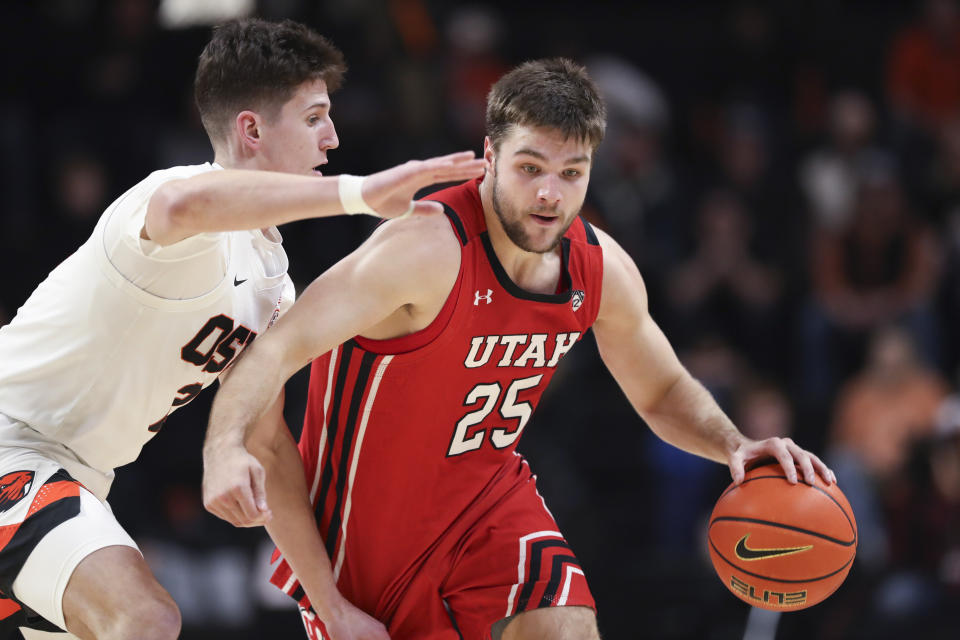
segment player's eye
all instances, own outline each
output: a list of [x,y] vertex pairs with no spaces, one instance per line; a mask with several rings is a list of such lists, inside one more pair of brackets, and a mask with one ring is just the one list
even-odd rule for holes
[[320,120],[319,116],[315,115],[312,115],[307,118],[307,122],[309,125],[313,125],[319,122]]
[[538,172],[539,168],[533,165],[527,164],[523,164],[525,165],[521,165],[521,170],[528,174],[534,174]]
[[575,178],[581,176],[581,171],[574,169],[568,169],[563,172],[565,177],[571,178]]

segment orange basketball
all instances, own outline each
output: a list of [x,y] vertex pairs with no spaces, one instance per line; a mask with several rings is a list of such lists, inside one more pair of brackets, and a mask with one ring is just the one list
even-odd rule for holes
[[780,464],[769,464],[749,470],[740,486],[731,485],[720,497],[711,515],[708,532],[709,553],[718,575],[732,593],[749,604],[766,609],[782,611],[799,610],[821,602],[836,590],[847,576],[856,553],[857,527],[850,505],[837,485],[827,485],[818,474],[815,487],[802,483],[790,485]]

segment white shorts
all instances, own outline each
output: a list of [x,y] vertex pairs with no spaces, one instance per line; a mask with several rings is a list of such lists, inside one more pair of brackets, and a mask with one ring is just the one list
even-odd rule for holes
[[[116,545],[138,547],[117,521],[109,507],[71,477],[58,462],[36,451],[24,448],[0,447],[0,592],[25,609],[10,615],[23,624],[36,629],[53,631],[45,621],[65,630],[62,600],[69,579],[79,562],[98,549]],[[30,612],[39,615],[43,620],[30,619]],[[16,605],[8,603],[5,608],[8,612]],[[38,637],[25,633],[26,638]]]

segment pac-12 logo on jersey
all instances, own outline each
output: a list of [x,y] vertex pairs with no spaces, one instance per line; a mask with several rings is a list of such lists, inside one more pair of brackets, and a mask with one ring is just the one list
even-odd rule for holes
[[34,471],[22,470],[9,473],[0,478],[0,513],[7,511],[21,500],[29,493],[34,476]]
[[573,290],[572,293],[571,303],[573,311],[576,311],[581,307],[585,297],[585,292],[582,290]]

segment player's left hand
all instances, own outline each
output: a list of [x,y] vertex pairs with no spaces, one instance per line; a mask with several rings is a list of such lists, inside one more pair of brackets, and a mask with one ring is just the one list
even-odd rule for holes
[[448,182],[459,182],[482,175],[486,164],[484,158],[476,158],[473,151],[465,151],[423,160],[412,160],[389,169],[372,174],[366,177],[363,183],[362,194],[363,199],[380,217],[391,218],[400,216],[411,210],[411,203],[413,202],[412,214],[432,213],[442,213],[443,208],[438,202],[412,200],[420,189],[431,185]]
[[836,475],[816,455],[801,448],[789,438],[772,437],[762,440],[753,440],[745,438],[729,455],[728,464],[734,484],[740,484],[744,478],[746,466],[752,462],[765,458],[774,457],[784,469],[788,482],[795,485],[798,481],[797,466],[802,473],[804,482],[813,486],[815,479],[815,475],[819,474],[828,485],[836,482]]
[[234,446],[226,449],[218,449],[215,455],[204,455],[204,471],[202,484],[203,504],[209,512],[237,527],[252,527],[265,525],[273,516],[267,505],[265,485],[265,470],[259,461],[242,446]]

